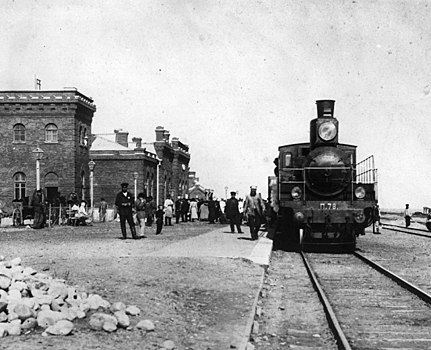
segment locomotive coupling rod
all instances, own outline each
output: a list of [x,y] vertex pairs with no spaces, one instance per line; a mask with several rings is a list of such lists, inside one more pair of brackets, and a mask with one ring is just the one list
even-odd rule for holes
[[339,350],[352,350],[344,334],[332,308],[317,279],[304,253],[300,252],[303,261],[313,285],[316,291],[324,309],[329,326],[332,331],[337,342],[337,346]]

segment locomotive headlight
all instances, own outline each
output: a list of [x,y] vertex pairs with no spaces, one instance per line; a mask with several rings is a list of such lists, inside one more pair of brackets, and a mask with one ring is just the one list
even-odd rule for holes
[[297,199],[301,198],[302,194],[302,191],[300,187],[294,187],[291,191],[291,195],[293,199]]
[[355,189],[355,194],[356,198],[361,199],[363,199],[365,197],[366,193],[365,189],[362,187],[360,186]]
[[334,123],[330,121],[328,121],[323,123],[319,126],[318,133],[320,138],[325,141],[330,141],[334,139],[336,137],[337,133],[337,129]]

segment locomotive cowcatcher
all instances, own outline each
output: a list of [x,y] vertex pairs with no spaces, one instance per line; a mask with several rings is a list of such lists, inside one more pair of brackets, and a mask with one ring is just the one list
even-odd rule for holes
[[317,118],[310,121],[310,142],[279,146],[279,156],[275,160],[275,176],[269,176],[269,198],[277,217],[275,227],[274,245],[288,249],[323,252],[350,252],[355,249],[356,239],[359,235],[365,234],[365,228],[371,225],[376,220],[377,200],[377,171],[374,167],[374,160],[372,156],[357,164],[356,159],[356,146],[338,143],[339,129],[338,119],[334,118],[334,100],[317,100]]

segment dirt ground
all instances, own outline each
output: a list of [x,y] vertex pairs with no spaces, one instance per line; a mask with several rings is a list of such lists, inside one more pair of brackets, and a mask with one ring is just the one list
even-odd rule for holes
[[54,277],[66,279],[68,284],[76,286],[90,293],[98,294],[110,302],[122,301],[127,305],[135,305],[141,309],[141,315],[131,317],[132,326],[144,319],[151,319],[155,325],[153,333],[136,330],[119,330],[111,334],[101,331],[94,331],[87,328],[86,320],[74,322],[76,327],[72,335],[65,337],[56,336],[43,337],[41,328],[26,335],[2,338],[0,342],[0,349],[160,349],[163,342],[167,340],[173,341],[177,349],[221,349],[238,348],[244,334],[246,321],[249,316],[263,268],[243,259],[203,257],[195,258],[147,256],[177,240],[183,240],[211,231],[215,227],[205,222],[185,223],[164,228],[163,235],[156,236],[153,228],[146,232],[147,238],[138,240],[120,240],[119,223],[113,222],[86,227],[57,226],[51,229],[35,230],[22,228],[18,229],[0,229],[0,254],[9,259],[21,257],[23,266],[29,266]]

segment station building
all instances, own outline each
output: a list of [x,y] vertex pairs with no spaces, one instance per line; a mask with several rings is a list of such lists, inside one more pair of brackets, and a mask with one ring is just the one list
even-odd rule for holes
[[[55,91],[0,91],[0,129],[1,137],[0,150],[1,154],[0,167],[0,201],[4,204],[17,200],[28,200],[36,188],[36,175],[39,173],[40,188],[44,189],[47,199],[52,200],[61,195],[67,196],[70,192],[75,191],[80,198],[87,198],[89,194],[89,138],[91,134],[91,126],[96,107],[92,99],[74,88]],[[36,169],[36,154],[39,158],[39,172]]]
[[136,194],[142,192],[147,196],[152,196],[157,203],[163,203],[169,194],[173,198],[179,196],[184,197],[188,192],[188,180],[190,156],[188,147],[177,138],[170,139],[169,131],[165,130],[161,125],[155,129],[155,142],[142,142],[142,138],[134,137],[129,141],[129,131],[115,130],[113,134],[98,134],[94,135],[90,152],[90,157],[95,163],[93,180],[94,184],[94,194],[96,201],[103,197],[109,204],[113,204],[117,193],[121,190],[120,184],[126,181],[129,185],[129,191],[134,193],[136,184]]
[[[97,205],[101,197],[105,198],[110,206],[114,204],[116,194],[120,191],[120,183],[129,182],[129,189],[133,194],[135,181],[137,193],[142,192],[153,197],[157,203],[163,203],[167,195],[184,197],[188,192],[188,180],[190,156],[189,147],[177,138],[170,139],[170,133],[159,125],[155,131],[155,141],[145,143],[138,136],[128,140],[128,132],[121,130],[114,130],[113,136],[92,134],[92,123],[96,108],[93,99],[84,95],[75,88],[65,88],[64,90],[46,91],[0,91],[0,131],[1,135],[0,150],[1,154],[0,167],[0,209],[11,207],[13,201],[23,201],[25,206],[29,202],[37,186],[37,174],[39,179],[39,185],[51,203],[61,196],[67,197],[71,192],[77,193],[79,199],[90,200],[93,188],[93,203]],[[37,163],[35,155],[40,158]]]
[[196,172],[195,171],[191,171],[189,172],[188,187],[188,197],[191,199],[204,200],[208,200],[213,191],[211,189],[207,188],[206,188],[199,183],[199,177],[196,176]]

